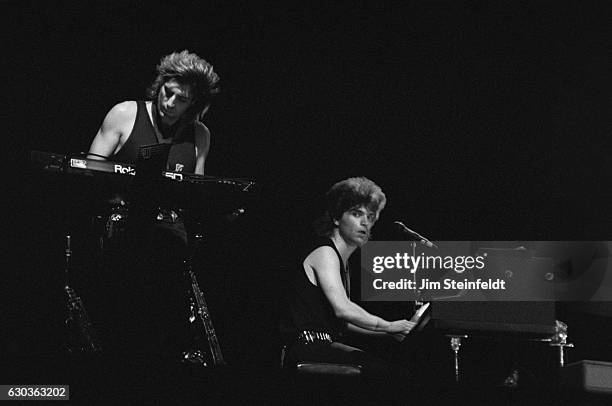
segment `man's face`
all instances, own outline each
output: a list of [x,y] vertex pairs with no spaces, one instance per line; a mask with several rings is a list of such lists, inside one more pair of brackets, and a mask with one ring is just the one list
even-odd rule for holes
[[376,215],[372,211],[368,211],[366,207],[361,206],[350,209],[344,212],[342,216],[339,220],[335,220],[335,223],[338,227],[339,232],[343,239],[350,245],[359,247],[365,244],[368,240],[370,236],[370,231],[376,220]]
[[174,80],[171,80],[163,84],[159,92],[158,101],[158,105],[159,113],[162,119],[167,122],[173,122],[179,119],[193,103],[193,95],[191,90],[191,86],[181,84]]

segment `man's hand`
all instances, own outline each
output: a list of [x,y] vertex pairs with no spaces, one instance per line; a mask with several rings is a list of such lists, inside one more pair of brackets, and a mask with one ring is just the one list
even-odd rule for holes
[[393,335],[397,334],[401,334],[405,335],[409,334],[412,329],[416,326],[417,323],[403,319],[402,320],[398,320],[390,322],[390,324],[386,331],[388,333]]

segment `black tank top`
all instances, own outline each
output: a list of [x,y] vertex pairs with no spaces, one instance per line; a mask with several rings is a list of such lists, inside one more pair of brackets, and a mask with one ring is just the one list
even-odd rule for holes
[[307,255],[319,247],[324,246],[329,246],[333,248],[337,255],[340,263],[340,269],[338,269],[344,284],[345,282],[342,271],[343,261],[336,247],[331,239],[321,239],[315,243],[305,256],[300,257],[299,261],[295,264],[296,271],[292,279],[292,291],[289,298],[289,303],[292,320],[296,333],[304,330],[325,331],[337,335],[344,330],[345,324],[342,320],[337,318],[334,313],[333,308],[325,296],[321,288],[311,283],[303,268],[303,262]]
[[[136,163],[138,148],[144,145],[156,144],[159,142],[155,129],[147,111],[145,101],[137,101],[137,114],[134,126],[127,140],[118,153],[108,157],[111,161],[134,164]],[[174,139],[168,157],[166,170],[174,172],[194,173],[196,161],[194,136],[195,132],[195,124],[186,127],[178,139]]]

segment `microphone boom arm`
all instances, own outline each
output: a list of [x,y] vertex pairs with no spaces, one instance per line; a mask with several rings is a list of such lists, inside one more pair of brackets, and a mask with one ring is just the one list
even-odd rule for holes
[[433,248],[438,249],[438,246],[434,243],[429,240],[418,233],[408,228],[405,224],[400,221],[394,221],[394,223],[398,228],[401,231],[406,234],[408,234],[417,239],[424,245],[430,248]]

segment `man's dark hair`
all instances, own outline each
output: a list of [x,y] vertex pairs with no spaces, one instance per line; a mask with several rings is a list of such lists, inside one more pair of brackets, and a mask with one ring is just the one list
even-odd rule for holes
[[147,94],[150,100],[156,101],[163,84],[171,80],[175,80],[180,84],[190,86],[194,99],[194,103],[186,114],[186,118],[190,120],[201,117],[208,109],[211,103],[212,97],[220,91],[219,85],[220,77],[214,71],[212,65],[202,58],[195,54],[191,53],[187,50],[172,53],[163,57],[157,67],[157,77],[149,88]]
[[329,236],[335,227],[334,220],[338,220],[342,217],[343,213],[351,209],[363,206],[369,211],[375,213],[375,221],[377,220],[381,211],[386,206],[386,197],[379,186],[369,179],[364,177],[356,177],[343,180],[333,185],[326,194],[326,214],[315,222],[315,226],[316,232],[320,235]]

